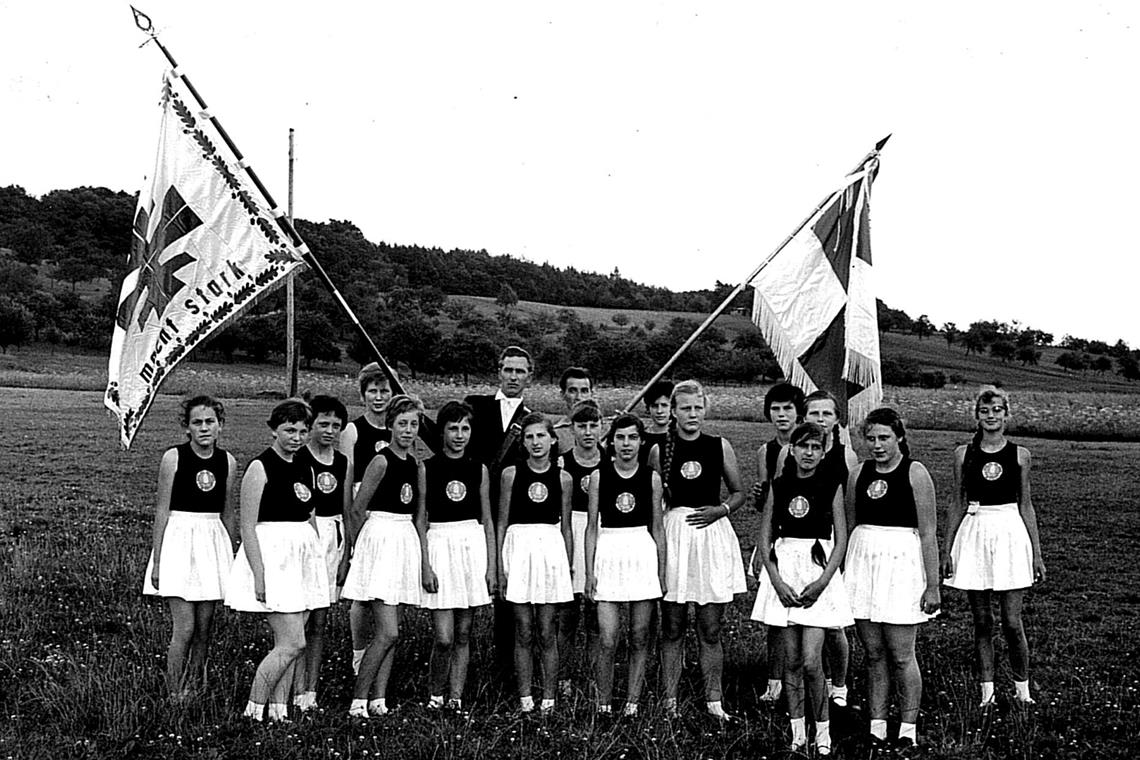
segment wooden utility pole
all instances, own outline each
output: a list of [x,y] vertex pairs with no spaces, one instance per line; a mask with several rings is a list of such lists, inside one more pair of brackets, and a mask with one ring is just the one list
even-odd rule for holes
[[[291,272],[287,277],[286,288],[286,369],[288,380],[288,386],[287,393],[288,397],[296,397],[298,388],[298,360],[295,337],[295,275]],[[294,220],[293,210],[294,186],[294,129],[290,127],[288,145],[288,198],[287,215],[291,226]]]

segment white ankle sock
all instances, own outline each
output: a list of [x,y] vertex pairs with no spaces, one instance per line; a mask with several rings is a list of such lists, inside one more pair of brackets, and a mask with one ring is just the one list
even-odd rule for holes
[[351,700],[349,711],[349,715],[353,717],[368,717],[368,699],[354,699]]
[[871,719],[870,724],[870,734],[874,737],[881,740],[886,739],[887,731],[887,720]]
[[449,709],[460,710],[462,709],[462,698],[452,698],[447,701],[446,705]]
[[981,699],[981,704],[985,705],[991,702],[994,698],[994,694],[995,690],[993,681],[983,681],[980,683]]
[[552,711],[555,706],[555,699],[551,698],[542,698],[540,705],[540,711],[545,712]]
[[248,701],[242,715],[247,718],[251,718],[258,721],[262,721],[264,717],[265,705],[251,701]]
[[522,712],[533,712],[535,705],[533,696],[528,695],[520,697],[520,708]]
[[388,710],[386,703],[386,698],[377,698],[375,699],[369,699],[367,703],[367,709],[369,714],[375,716],[379,716],[387,714]]
[[599,704],[596,708],[596,713],[602,715],[612,715],[612,706],[607,704]]
[[1031,701],[1030,688],[1029,680],[1021,681],[1016,681],[1015,679],[1014,684],[1017,698],[1022,701]]
[[768,679],[765,695],[774,699],[779,697],[782,692],[782,680],[778,679]]
[[803,717],[790,719],[792,739],[791,743],[793,748],[803,747],[806,743],[807,739],[806,734],[806,719]]
[[899,728],[899,739],[908,739],[917,745],[916,724],[914,723],[901,722]]
[[830,728],[830,721],[817,721],[815,725],[815,741],[817,749],[824,750],[822,749],[830,750],[831,745]]
[[638,715],[639,710],[637,702],[627,702],[623,708],[622,715],[626,717],[632,717]]
[[366,649],[353,649],[352,662],[352,667],[354,675],[358,675],[363,658],[366,652]]
[[272,721],[284,720],[288,718],[288,708],[286,704],[280,703],[269,703],[267,706],[267,718]]

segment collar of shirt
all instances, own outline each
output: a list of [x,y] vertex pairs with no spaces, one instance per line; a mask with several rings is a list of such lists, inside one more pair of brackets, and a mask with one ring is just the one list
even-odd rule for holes
[[499,402],[502,426],[503,430],[506,431],[514,414],[523,401],[521,397],[510,398],[506,396],[501,389],[496,392],[495,399]]

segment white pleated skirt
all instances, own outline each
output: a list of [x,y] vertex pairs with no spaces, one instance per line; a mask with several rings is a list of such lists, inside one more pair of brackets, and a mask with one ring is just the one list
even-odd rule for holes
[[661,599],[662,593],[658,571],[658,558],[657,545],[648,529],[644,527],[609,528],[600,527],[594,557],[594,569],[596,580],[595,600],[601,602],[625,602]]
[[292,613],[323,608],[329,606],[329,593],[323,553],[320,547],[317,534],[307,522],[270,522],[258,523],[255,528],[263,564],[266,602],[256,600],[253,575],[244,544],[239,548],[228,582],[225,605],[238,611],[268,613]]
[[421,546],[411,515],[376,510],[370,512],[357,538],[345,584],[341,592],[343,598],[364,601],[378,600],[390,605],[405,604],[419,606],[422,602],[421,568],[422,564]]
[[1001,591],[1028,588],[1033,582],[1032,545],[1017,503],[1000,505],[971,505],[962,521],[955,537],[951,552],[954,574],[943,582],[950,587],[965,590],[990,590]]
[[921,611],[921,599],[926,587],[926,574],[922,559],[920,539],[916,528],[870,525],[858,525],[851,534],[848,546],[844,579],[853,617],[879,623],[909,625],[926,622],[931,616]]
[[675,507],[667,510],[664,517],[666,548],[666,578],[665,601],[679,603],[693,602],[699,604],[732,602],[734,595],[747,591],[739,542],[730,521],[724,517],[704,528],[697,528],[688,524],[684,518],[696,510],[689,507]]
[[154,565],[153,549],[148,560],[143,583],[143,594],[181,598],[187,601],[218,601],[224,599],[233,560],[233,552],[230,539],[219,514],[181,511],[171,511],[164,531],[159,567],[159,580],[160,588],[156,589],[151,582]]
[[560,526],[555,524],[516,524],[508,527],[503,544],[501,560],[507,577],[507,586],[503,598],[512,603],[553,604],[573,601],[573,594],[569,560]]
[[438,591],[434,593],[423,592],[422,606],[429,609],[464,609],[487,605],[491,600],[487,587],[486,576],[488,561],[485,529],[476,519],[462,521],[430,523],[426,536],[429,562],[438,582]]
[[345,535],[342,516],[331,516],[327,517],[318,515],[315,518],[320,546],[324,555],[325,564],[328,580],[329,596],[329,605],[334,604],[339,600],[340,590],[336,582],[338,570],[344,551]]
[[573,594],[584,594],[586,577],[585,562],[585,532],[588,521],[588,512],[571,511],[571,527],[573,539],[573,555],[571,581]]
[[[822,628],[840,628],[853,625],[854,621],[842,573],[837,570],[814,604],[809,607],[785,607],[779,599],[765,566],[761,571],[758,591],[751,615],[752,619],[770,626],[786,627],[792,625]],[[774,545],[780,577],[797,594],[822,575],[824,569],[814,562],[810,554],[817,539],[780,537]],[[818,540],[824,551],[825,557],[829,558],[834,548],[833,540]]]

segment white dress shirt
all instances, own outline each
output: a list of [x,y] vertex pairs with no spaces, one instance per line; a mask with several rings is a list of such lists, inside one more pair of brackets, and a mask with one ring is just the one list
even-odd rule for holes
[[501,389],[496,392],[495,398],[499,403],[502,425],[502,429],[506,431],[516,411],[522,403],[522,397],[511,398],[506,396]]

